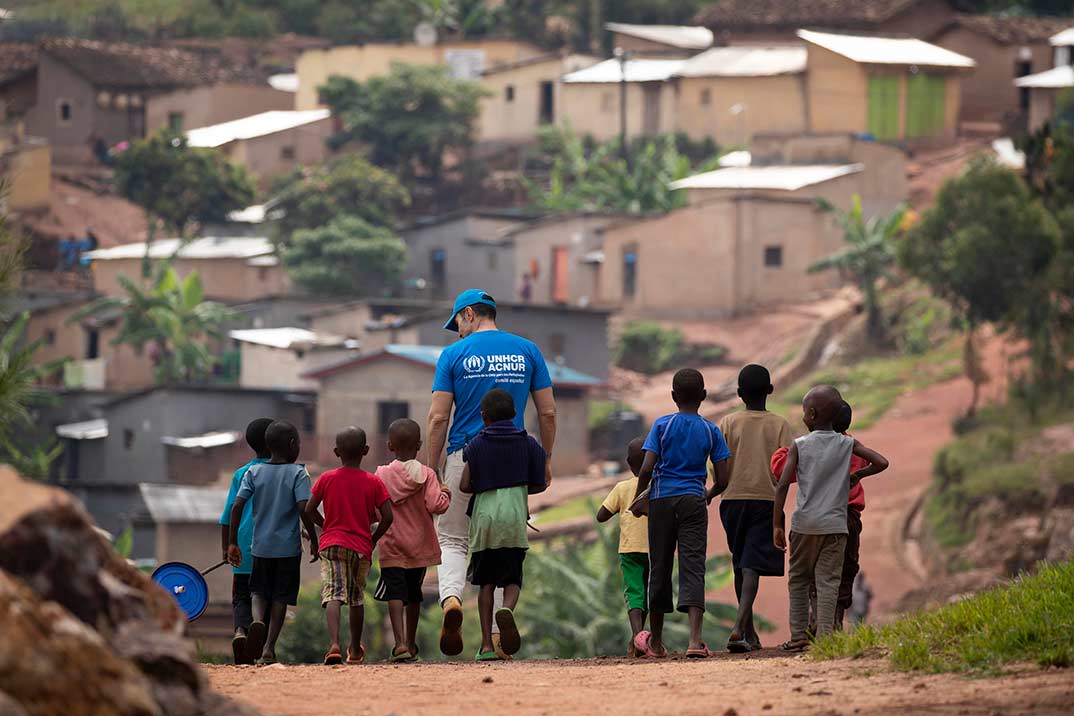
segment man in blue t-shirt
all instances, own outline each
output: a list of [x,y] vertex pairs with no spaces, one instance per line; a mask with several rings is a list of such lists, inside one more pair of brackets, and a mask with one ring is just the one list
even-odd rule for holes
[[[498,329],[496,323],[496,302],[486,291],[472,288],[460,294],[455,302],[451,316],[443,328],[459,333],[460,340],[447,348],[440,355],[432,388],[433,396],[427,430],[428,464],[439,469],[441,455],[446,446],[447,460],[442,474],[444,483],[458,496],[463,467],[462,447],[484,427],[480,411],[481,400],[491,389],[500,388],[511,394],[516,406],[515,425],[525,430],[525,411],[531,394],[537,410],[541,443],[551,464],[556,428],[555,404],[548,367],[538,347],[530,341]],[[438,572],[440,600],[445,613],[439,648],[447,655],[458,655],[463,649],[461,630],[463,617],[461,599],[466,576],[469,547],[469,521],[466,514],[467,500],[453,499],[448,511],[440,517],[438,527],[442,556]],[[496,591],[497,608],[502,600],[502,589]],[[546,483],[551,482],[551,469],[546,467]]]
[[[243,555],[241,565],[232,568],[233,575],[232,601],[234,630],[232,645],[235,664],[252,664],[260,654],[250,655],[246,653],[247,633],[253,620],[249,580],[253,561],[252,551],[253,531],[252,502],[248,502],[243,510],[238,531],[238,543]],[[249,468],[268,461],[270,456],[265,440],[266,429],[274,421],[270,418],[259,418],[250,422],[246,429],[246,442],[255,454],[254,458],[235,471],[219,523],[222,527],[222,548],[223,560],[227,562],[231,511],[242,480]]]

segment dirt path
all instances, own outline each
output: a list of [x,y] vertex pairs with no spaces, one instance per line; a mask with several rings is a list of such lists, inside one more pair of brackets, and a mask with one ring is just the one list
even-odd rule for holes
[[[922,585],[919,573],[908,560],[902,537],[903,526],[912,508],[931,484],[933,456],[952,436],[951,421],[966,411],[971,395],[971,386],[968,380],[959,378],[901,396],[891,410],[869,429],[854,433],[865,443],[876,448],[888,457],[892,466],[888,472],[868,480],[861,550],[861,565],[874,591],[870,620],[882,621],[892,616],[895,606],[904,594]],[[785,578],[764,578],[756,605],[756,610],[778,626],[776,632],[761,636],[765,644],[778,644],[787,637],[788,596]],[[985,364],[993,380],[983,391],[983,400],[996,400],[1006,389],[1002,379],[1005,363],[1001,341],[990,339],[984,345]],[[726,551],[726,538],[714,508],[710,521],[710,552]],[[716,593],[717,600],[735,603],[733,589],[729,588]],[[787,505],[793,505],[793,489]]]
[[806,659],[762,652],[751,657],[720,657],[701,662],[672,659],[664,662],[606,659],[479,664],[374,665],[359,667],[277,666],[264,668],[207,666],[212,685],[224,693],[258,706],[266,716],[472,716],[479,713],[519,716],[565,716],[570,714],[655,713],[688,716],[755,716],[778,714],[829,716],[919,714],[974,716],[1069,714],[1074,698],[1074,678],[1069,670],[1043,671],[1029,667],[997,679],[973,680],[951,675],[923,676],[890,672],[883,661],[867,660],[816,663]]

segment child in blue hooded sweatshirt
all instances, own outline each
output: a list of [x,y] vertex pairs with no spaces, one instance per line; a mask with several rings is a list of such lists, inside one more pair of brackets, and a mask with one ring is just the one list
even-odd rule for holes
[[[479,607],[482,635],[482,645],[476,657],[478,661],[498,660],[492,637],[492,618],[500,629],[501,647],[508,656],[520,650],[521,642],[513,612],[518,600],[522,584],[523,564],[528,546],[527,532],[528,496],[546,490],[546,453],[536,440],[514,424],[516,409],[511,394],[501,389],[492,389],[481,400],[481,414],[485,427],[465,447],[463,453],[465,464],[459,490],[473,495],[468,511],[470,518],[469,536],[471,551],[469,574],[471,583],[479,587]],[[493,616],[493,598],[496,587],[504,588],[503,605]]]

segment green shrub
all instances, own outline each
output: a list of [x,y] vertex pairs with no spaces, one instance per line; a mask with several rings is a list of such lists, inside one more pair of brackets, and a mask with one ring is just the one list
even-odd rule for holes
[[626,325],[615,348],[615,364],[622,368],[648,374],[657,374],[673,368],[683,367],[687,364],[710,365],[723,361],[728,353],[724,346],[709,344],[688,344],[681,330],[674,328],[664,328],[658,323],[646,321],[634,321]]

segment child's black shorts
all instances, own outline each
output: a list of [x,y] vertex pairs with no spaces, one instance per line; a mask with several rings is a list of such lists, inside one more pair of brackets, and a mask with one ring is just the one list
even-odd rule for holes
[[265,558],[254,556],[250,580],[250,592],[262,596],[266,601],[291,605],[296,605],[301,581],[301,554],[293,557],[275,558]]
[[783,576],[785,568],[784,554],[775,547],[773,539],[773,502],[765,500],[722,500],[720,504],[720,516],[725,530],[735,569],[750,569],[762,576]]
[[523,548],[498,548],[475,552],[471,555],[471,559],[468,571],[470,580],[473,585],[482,586],[491,584],[501,588],[510,585],[522,586],[523,576],[523,564],[527,550]]
[[380,572],[380,579],[373,597],[378,601],[387,601],[400,600],[406,604],[423,603],[422,587],[426,572],[426,568],[383,567]]

